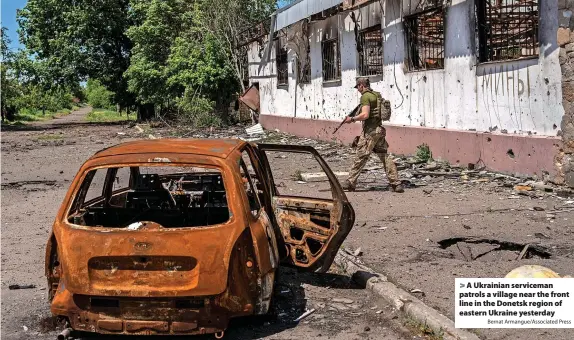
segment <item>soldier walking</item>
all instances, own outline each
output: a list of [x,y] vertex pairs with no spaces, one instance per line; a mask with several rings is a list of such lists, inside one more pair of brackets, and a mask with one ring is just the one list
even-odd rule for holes
[[346,191],[354,191],[360,174],[373,151],[382,162],[390,184],[392,191],[400,193],[405,192],[398,178],[398,174],[396,166],[392,158],[388,153],[388,144],[385,138],[386,131],[382,125],[382,120],[390,120],[390,102],[382,98],[380,94],[370,88],[370,82],[368,78],[357,78],[356,84],[355,88],[361,93],[360,104],[361,106],[360,113],[354,117],[346,117],[344,123],[353,123],[356,121],[362,121],[363,129],[357,145],[357,150],[353,165],[348,178],[343,187]]

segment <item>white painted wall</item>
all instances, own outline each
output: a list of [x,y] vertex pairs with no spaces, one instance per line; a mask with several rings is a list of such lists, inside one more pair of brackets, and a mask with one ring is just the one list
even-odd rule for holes
[[[382,92],[383,96],[390,100],[394,109],[391,123],[400,125],[463,130],[490,131],[497,134],[505,130],[510,134],[531,134],[556,136],[564,112],[561,102],[561,73],[558,58],[559,50],[556,43],[557,19],[557,0],[540,1],[540,58],[519,61],[491,63],[477,65],[475,55],[474,0],[452,0],[446,16],[445,68],[440,70],[413,72],[406,72],[403,62],[405,58],[405,42],[399,0],[387,0],[384,4],[384,14],[383,23],[385,68],[382,77],[371,77],[372,89]],[[271,57],[268,62],[261,62],[258,43],[252,44],[249,56],[251,82],[260,82],[261,102],[261,114],[267,114],[310,119],[341,120],[346,113],[358,104],[359,96],[353,87],[355,83],[357,59],[352,21],[348,13],[310,24],[312,83],[296,86],[294,53],[289,53],[289,87],[277,88],[275,57],[275,48],[271,49]],[[342,78],[340,82],[322,83],[321,41],[324,34],[338,34],[341,44],[342,68]],[[381,23],[381,5],[377,1],[355,12],[363,29]]]

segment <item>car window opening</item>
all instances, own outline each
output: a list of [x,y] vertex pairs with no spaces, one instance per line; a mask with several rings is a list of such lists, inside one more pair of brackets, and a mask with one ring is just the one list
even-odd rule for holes
[[154,222],[165,228],[199,227],[226,223],[230,217],[225,188],[221,173],[218,169],[195,167],[165,166],[155,166],[139,167],[102,168],[90,171],[82,183],[70,210],[68,221],[74,224],[85,226],[119,228],[138,229],[142,222]]

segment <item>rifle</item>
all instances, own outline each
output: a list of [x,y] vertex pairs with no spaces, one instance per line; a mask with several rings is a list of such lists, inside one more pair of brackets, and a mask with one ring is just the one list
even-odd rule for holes
[[334,135],[340,128],[344,123],[346,119],[346,117],[354,117],[357,113],[359,110],[361,106],[361,104],[359,104],[347,115],[339,125],[333,132]]

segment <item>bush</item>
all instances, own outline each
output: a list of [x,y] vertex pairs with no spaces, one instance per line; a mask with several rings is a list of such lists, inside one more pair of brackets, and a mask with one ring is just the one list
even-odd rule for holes
[[220,127],[224,124],[221,119],[214,111],[215,103],[207,98],[190,94],[191,91],[186,90],[183,97],[177,101],[178,113],[177,120],[182,124],[191,125],[197,127]]
[[90,78],[87,82],[86,87],[85,94],[87,101],[92,107],[110,110],[115,110],[114,106],[112,102],[113,96],[113,92],[109,91],[98,81]]

